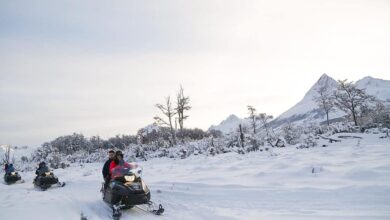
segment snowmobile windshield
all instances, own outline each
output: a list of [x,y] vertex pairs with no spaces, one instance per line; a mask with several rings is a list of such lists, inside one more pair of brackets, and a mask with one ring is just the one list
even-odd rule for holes
[[128,163],[124,162],[123,164],[120,164],[113,168],[112,171],[111,178],[113,179],[125,176],[126,175],[134,175],[137,177],[139,177],[141,168],[135,163]]

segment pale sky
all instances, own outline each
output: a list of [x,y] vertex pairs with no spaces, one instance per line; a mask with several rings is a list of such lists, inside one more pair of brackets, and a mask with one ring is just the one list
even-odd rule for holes
[[390,1],[363,0],[247,1],[242,0],[153,1],[79,1],[32,1],[0,0],[0,144],[27,145],[37,146],[58,136],[81,131],[85,136],[98,135],[106,137],[122,134],[135,134],[138,129],[153,122],[153,117],[159,113],[153,105],[164,101],[164,97],[175,94],[181,84],[191,99],[192,108],[186,126],[205,129],[232,114],[245,118],[248,104],[255,106],[259,111],[277,116],[298,102],[324,72],[336,79],[357,80],[367,75],[390,80]]

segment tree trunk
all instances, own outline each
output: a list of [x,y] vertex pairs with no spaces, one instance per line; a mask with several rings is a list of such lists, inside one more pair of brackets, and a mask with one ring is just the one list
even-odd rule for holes
[[242,126],[240,123],[239,127],[240,131],[240,136],[241,146],[244,147],[244,135],[242,130]]
[[327,125],[329,126],[330,125],[329,120],[329,112],[327,110],[326,114],[327,120]]
[[352,114],[355,126],[359,126],[358,125],[356,117],[356,114],[354,106],[352,106]]
[[174,145],[176,145],[176,139],[175,134],[172,123],[172,118],[173,117],[169,116],[169,121],[171,133],[173,144]]
[[253,124],[254,134],[256,134],[256,122],[254,117],[253,119]]

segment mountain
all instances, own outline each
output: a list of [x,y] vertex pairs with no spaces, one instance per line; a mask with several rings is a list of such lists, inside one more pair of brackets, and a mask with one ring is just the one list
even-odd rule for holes
[[[320,122],[325,120],[326,116],[324,112],[319,109],[317,103],[313,100],[318,94],[318,89],[325,86],[329,88],[331,92],[337,89],[337,81],[332,78],[326,74],[323,74],[319,79],[309,90],[305,95],[302,100],[295,105],[291,108],[279,116],[272,122],[273,126],[277,127],[285,123],[290,123],[298,121],[302,123],[313,122]],[[339,117],[345,113],[338,111],[330,113],[330,118]]]
[[242,119],[233,114],[216,126],[212,125],[209,129],[210,130],[218,130],[226,134],[235,131],[239,126],[241,124],[245,125],[248,122],[244,119]]
[[[310,88],[301,101],[283,113],[271,122],[273,127],[278,127],[286,123],[292,123],[305,124],[314,122],[317,123],[323,122],[327,119],[325,113],[319,109],[317,103],[313,100],[318,94],[318,89],[324,86],[329,88],[331,92],[337,89],[338,82],[334,79],[326,74],[323,74],[315,84]],[[382,101],[390,103],[390,80],[379,79],[368,76],[358,81],[354,84],[360,89],[365,89],[366,93],[373,96]],[[238,128],[239,124],[249,124],[246,120],[233,115],[231,115],[217,126],[211,126],[209,130],[213,129],[222,131],[224,133],[229,133]],[[330,112],[329,117],[331,119],[336,119],[345,115],[345,112],[335,109],[334,111]]]
[[374,78],[369,76],[366,77],[356,82],[356,84],[357,88],[361,89],[365,89],[366,93],[373,96],[382,101],[390,102],[390,80],[386,80]]
[[[319,95],[318,94],[317,89],[323,86],[328,86],[331,90],[335,90],[337,87],[337,81],[325,74],[320,77],[320,78],[310,89],[306,94],[303,99],[294,106],[276,118],[272,123],[275,128],[285,123],[303,123],[318,122],[322,122],[326,120],[326,116],[324,112],[319,109],[313,98]],[[390,101],[390,81],[386,80],[378,79],[368,76],[360,80],[355,83],[356,87],[361,89],[365,89],[366,93],[375,97],[380,100],[385,101]],[[329,118],[332,119],[339,118],[345,115],[345,112],[336,109],[330,113]]]

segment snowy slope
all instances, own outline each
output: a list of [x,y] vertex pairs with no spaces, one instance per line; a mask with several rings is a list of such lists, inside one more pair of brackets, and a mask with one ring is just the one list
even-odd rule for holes
[[[338,84],[336,80],[324,73],[315,84],[310,88],[301,101],[277,117],[272,123],[274,127],[276,127],[289,122],[294,122],[300,124],[310,123],[314,122],[318,123],[326,120],[326,116],[324,112],[319,109],[315,101],[313,101],[314,97],[318,96],[317,90],[322,87],[325,86],[329,87],[331,91],[336,90]],[[380,100],[390,102],[390,80],[379,79],[368,76],[356,82],[356,86],[361,89],[365,89],[368,94],[373,96]],[[239,124],[249,124],[246,120],[233,115],[231,115],[217,126],[211,126],[209,130],[213,129],[222,131],[224,133],[229,133],[232,131],[236,130]],[[330,119],[340,118],[346,114],[344,112],[336,109],[329,114]]]
[[325,74],[323,74],[320,78],[310,89],[305,95],[303,99],[298,103],[287,111],[280,115],[278,118],[282,118],[281,119],[290,117],[296,115],[302,114],[306,114],[306,113],[317,109],[318,108],[316,102],[312,100],[318,95],[318,94],[317,90],[323,86],[328,87],[333,91],[337,88],[337,81]]
[[[213,219],[254,219],[348,219],[390,219],[390,139],[378,139],[379,135],[353,134],[363,139],[345,139],[340,143],[330,144],[323,141],[328,147],[319,147],[299,150],[295,148],[276,149],[272,152],[259,152],[243,155],[233,153],[223,154],[213,157],[196,156],[181,160],[165,158],[154,159],[141,164],[144,168],[144,178],[152,190],[152,199],[165,205],[166,211],[163,216],[157,217],[146,214],[137,208],[124,212],[123,219],[167,219],[172,220]],[[80,219],[81,211],[91,220],[109,220],[111,211],[101,199],[99,191],[101,182],[101,164],[88,164],[84,166],[76,165],[64,170],[54,170],[60,179],[68,184],[63,188],[53,188],[43,192],[32,187],[33,173],[21,173],[26,183],[14,185],[0,184],[0,219],[24,220],[29,219],[46,219],[59,220]]]
[[[332,78],[324,74],[320,78],[310,89],[306,94],[302,100],[294,106],[279,116],[272,122],[275,127],[279,126],[287,122],[292,122],[304,124],[305,123],[318,122],[322,122],[326,120],[326,116],[324,112],[319,109],[313,98],[319,95],[318,94],[317,89],[323,86],[327,86],[333,90],[337,89],[337,82]],[[383,101],[390,100],[390,81],[386,80],[378,79],[370,77],[366,77],[356,82],[356,86],[361,89],[365,89],[368,95],[372,95],[377,98]],[[346,114],[344,112],[336,109],[330,113],[329,118],[332,119],[338,118],[343,116]]]
[[390,102],[390,80],[387,80],[379,79],[368,76],[356,82],[356,86],[361,89],[365,89],[366,93],[375,97],[380,100]]
[[214,125],[209,128],[209,130],[218,130],[222,132],[223,133],[227,134],[229,133],[237,130],[240,124],[241,124],[244,126],[248,124],[247,120],[243,119],[240,118],[233,114],[226,119],[222,121],[219,125],[215,126]]

